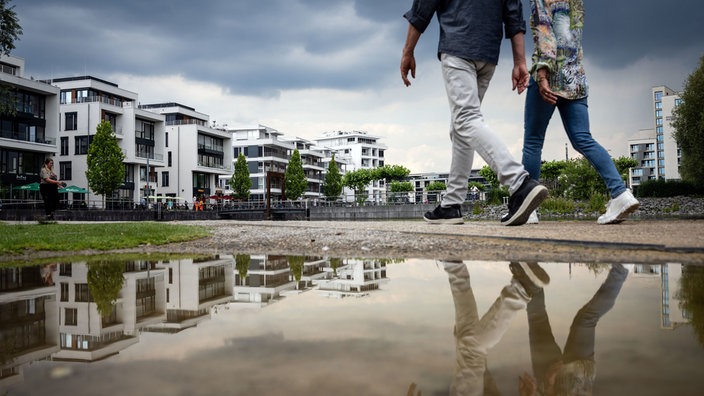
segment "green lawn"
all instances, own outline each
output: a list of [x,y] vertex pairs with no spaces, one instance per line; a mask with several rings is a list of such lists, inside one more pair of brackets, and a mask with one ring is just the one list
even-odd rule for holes
[[153,222],[129,222],[127,223],[64,224],[21,224],[13,225],[0,223],[0,255],[5,255],[22,252],[28,249],[38,251],[77,251],[89,249],[104,250],[119,249],[137,247],[143,245],[160,245],[170,243],[187,241],[204,237],[209,235],[208,227],[199,226],[175,225]]

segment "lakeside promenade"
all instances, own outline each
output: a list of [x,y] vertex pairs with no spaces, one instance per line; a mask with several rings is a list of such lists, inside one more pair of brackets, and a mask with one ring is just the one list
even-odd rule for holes
[[[205,238],[188,242],[158,246],[148,246],[111,252],[143,252],[230,254],[269,254],[335,257],[456,259],[463,260],[508,261],[629,263],[658,264],[665,263],[704,264],[704,220],[667,219],[663,220],[631,220],[615,225],[598,225],[593,221],[542,221],[538,224],[515,227],[501,226],[498,221],[469,221],[462,225],[431,225],[419,220],[361,221],[254,221],[220,220],[178,221],[164,223],[208,226],[213,233]],[[47,256],[45,252],[28,252],[16,258],[30,259]],[[61,254],[102,254],[107,252],[86,251]]]

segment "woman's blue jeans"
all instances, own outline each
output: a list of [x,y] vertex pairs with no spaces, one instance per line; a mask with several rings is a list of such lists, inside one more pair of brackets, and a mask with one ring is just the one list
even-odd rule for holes
[[558,109],[564,128],[573,148],[585,157],[601,176],[606,185],[611,197],[615,198],[626,190],[625,184],[608,153],[598,142],[594,140],[590,132],[587,98],[572,100],[561,98],[553,105],[543,100],[539,92],[538,84],[531,78],[526,96],[524,119],[524,138],[522,163],[533,179],[539,180],[542,153],[547,127],[555,109]]

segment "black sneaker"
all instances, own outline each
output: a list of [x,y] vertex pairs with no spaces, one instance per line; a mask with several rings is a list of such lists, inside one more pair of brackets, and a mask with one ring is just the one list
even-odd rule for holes
[[502,225],[513,226],[522,225],[526,223],[532,213],[548,195],[548,189],[528,176],[517,191],[509,197],[508,207],[509,211],[501,220]]
[[531,262],[511,262],[509,265],[510,270],[513,275],[521,284],[529,295],[532,296],[541,289],[548,285],[550,281],[550,278],[546,271],[537,263]]
[[432,211],[426,212],[423,218],[427,222],[433,224],[463,224],[464,220],[461,211],[461,207],[458,203],[447,207],[443,207],[439,205]]

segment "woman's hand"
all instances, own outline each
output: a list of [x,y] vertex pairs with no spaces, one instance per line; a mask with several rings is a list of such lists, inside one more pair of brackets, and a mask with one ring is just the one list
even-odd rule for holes
[[545,69],[541,69],[538,73],[538,77],[537,82],[540,94],[543,100],[553,105],[555,105],[557,101],[557,96],[550,89],[549,83]]

